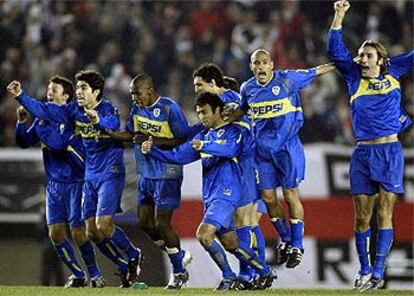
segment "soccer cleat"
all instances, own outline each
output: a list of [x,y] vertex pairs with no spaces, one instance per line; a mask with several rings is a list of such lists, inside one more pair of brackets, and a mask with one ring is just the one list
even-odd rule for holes
[[131,287],[131,283],[128,279],[128,269],[124,269],[126,270],[119,270],[119,272],[114,274],[120,276],[120,288],[127,288]]
[[73,275],[71,275],[68,279],[68,281],[66,282],[64,287],[67,288],[76,288],[85,287],[86,285],[86,279],[84,278],[78,278]]
[[303,253],[304,253],[303,249],[301,249],[293,247],[293,248],[290,249],[289,257],[287,262],[286,265],[287,268],[294,268],[301,263],[301,262],[303,258]]
[[269,288],[272,286],[273,280],[277,278],[276,271],[272,269],[271,270],[267,275],[261,277],[257,277],[255,281],[255,284],[253,288],[255,290],[264,290]]
[[220,281],[219,285],[213,290],[219,291],[236,290],[238,290],[238,281],[236,277],[232,278],[224,278]]
[[281,243],[278,244],[277,249],[278,252],[277,261],[276,263],[279,265],[286,263],[288,260],[290,253],[291,246],[289,244],[281,242]]
[[237,285],[237,289],[235,290],[253,290],[255,287],[255,279],[251,279],[250,281],[243,280],[239,278],[238,281]]
[[354,283],[354,287],[353,290],[357,290],[358,291],[370,281],[372,275],[373,274],[369,273],[363,276],[359,271],[358,274],[356,278]]
[[90,279],[90,287],[93,288],[101,288],[105,287],[105,284],[106,282],[103,276],[101,274]]
[[135,281],[140,274],[141,272],[141,267],[143,259],[143,256],[141,252],[138,253],[140,254],[136,257],[132,258],[128,261],[128,281],[131,282]]
[[189,279],[189,275],[188,271],[186,271],[183,273],[175,274],[171,273],[169,281],[165,289],[174,289],[178,290],[182,288],[181,287],[187,283]]
[[385,283],[383,278],[378,279],[371,277],[371,278],[366,284],[361,287],[358,291],[361,292],[372,290],[381,289],[384,285]]

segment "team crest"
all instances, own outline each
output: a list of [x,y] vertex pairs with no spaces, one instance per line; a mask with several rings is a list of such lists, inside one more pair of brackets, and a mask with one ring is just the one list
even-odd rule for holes
[[220,129],[217,133],[218,137],[220,137],[224,134],[225,130],[224,129]]
[[155,108],[153,112],[154,116],[157,117],[160,115],[160,111],[162,111],[158,108]]
[[60,133],[63,133],[65,129],[65,124],[60,124],[59,127]]
[[272,87],[272,93],[277,96],[279,95],[280,91],[280,87],[279,86],[276,86]]

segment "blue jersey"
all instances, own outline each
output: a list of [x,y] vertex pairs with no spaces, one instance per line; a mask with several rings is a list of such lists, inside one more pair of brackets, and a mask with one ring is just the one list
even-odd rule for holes
[[148,154],[155,157],[165,162],[169,162],[183,165],[197,160],[201,158],[202,162],[203,187],[202,191],[204,204],[207,204],[214,199],[225,199],[237,207],[242,191],[241,171],[237,161],[237,157],[240,153],[242,136],[238,127],[232,124],[226,124],[215,129],[205,130],[198,134],[194,139],[203,141],[203,146],[199,152],[192,148],[191,140],[174,149],[169,151],[163,150],[153,147]]
[[25,123],[17,123],[16,128],[16,144],[23,148],[32,147],[40,141],[43,155],[44,168],[48,181],[53,181],[67,183],[79,182],[83,181],[84,175],[84,149],[82,144],[80,138],[73,135],[73,129],[66,125],[46,122],[36,118],[29,129]]
[[[232,122],[238,126],[242,135],[242,147],[238,159],[242,171],[244,183],[243,184],[243,196],[240,202],[239,206],[243,206],[251,202],[260,198],[256,181],[256,175],[255,152],[256,144],[254,138],[252,127],[249,120],[245,114],[240,121]],[[241,104],[241,96],[236,92],[232,90],[227,90],[220,95],[222,102],[226,105],[234,107],[236,110]]]
[[241,94],[243,102],[242,108],[246,111],[249,107],[254,114],[254,131],[258,153],[264,157],[269,157],[269,155],[280,150],[290,138],[296,136],[304,121],[299,92],[303,88],[307,86],[313,81],[316,76],[315,68],[307,70],[294,70],[274,71],[271,79],[266,85],[262,85],[253,77],[241,85]]
[[329,30],[328,51],[337,68],[346,79],[349,93],[353,128],[357,141],[374,139],[395,134],[399,132],[411,124],[411,121],[406,114],[401,108],[401,92],[399,78],[404,74],[413,68],[414,52],[412,51],[396,57],[390,58],[386,73],[382,74],[376,78],[363,78],[361,72],[361,68],[357,63],[353,61],[353,57],[343,41],[343,30]]
[[[132,134],[141,133],[161,138],[171,139],[185,136],[189,129],[187,121],[181,109],[177,103],[171,99],[166,97],[159,97],[153,105],[145,108],[140,108],[134,104],[131,109],[127,126],[127,130]],[[143,177],[151,179],[178,179],[182,178],[182,166],[160,161],[156,158],[146,155],[142,155],[141,149],[139,145],[135,145],[135,153],[137,165],[137,170]]]
[[81,137],[85,150],[86,157],[85,164],[85,180],[95,180],[106,181],[125,174],[125,170],[123,158],[123,153],[124,147],[121,141],[112,139],[105,131],[106,129],[119,130],[120,126],[119,116],[116,110],[108,100],[102,99],[94,109],[98,113],[99,121],[97,124],[92,124],[86,115],[84,109],[74,102],[61,106],[51,103],[45,103],[30,97],[24,91],[17,99],[31,114],[44,120],[54,122],[70,125],[75,128],[75,133]]

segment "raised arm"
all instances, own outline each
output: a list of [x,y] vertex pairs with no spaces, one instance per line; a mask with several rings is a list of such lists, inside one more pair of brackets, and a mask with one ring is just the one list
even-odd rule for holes
[[346,13],[350,7],[350,3],[348,1],[344,0],[339,0],[334,3],[334,7],[335,13],[334,18],[332,22],[331,29],[337,30],[342,28],[342,24]]
[[326,64],[320,65],[316,67],[315,68],[317,77],[318,76],[319,76],[327,73],[332,71],[336,69],[335,64],[333,63],[330,63]]
[[22,148],[28,148],[36,144],[39,140],[39,139],[36,132],[36,127],[38,123],[38,120],[35,120],[30,128],[28,128],[26,124],[27,120],[27,114],[26,110],[22,107],[20,106],[17,110],[17,116],[18,120],[16,125],[16,129],[15,140],[17,145]]

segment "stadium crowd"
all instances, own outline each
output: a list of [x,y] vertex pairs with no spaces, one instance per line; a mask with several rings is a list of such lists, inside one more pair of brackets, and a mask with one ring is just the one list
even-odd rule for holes
[[[252,75],[248,67],[249,55],[257,48],[263,46],[271,51],[276,68],[306,68],[328,62],[326,51],[326,30],[331,20],[331,4],[324,1],[166,1],[40,1],[14,1],[8,0],[0,2],[0,146],[14,146],[15,110],[18,104],[13,100],[7,100],[6,84],[14,79],[22,81],[27,92],[37,97],[45,97],[48,79],[54,74],[72,77],[80,68],[98,69],[106,78],[106,95],[118,108],[125,123],[131,103],[128,90],[131,77],[143,70],[156,79],[154,83],[161,92],[177,100],[183,108],[190,122],[198,121],[193,109],[193,97],[192,72],[200,63],[212,61],[220,65],[226,74],[243,82]],[[354,54],[364,39],[380,39],[392,56],[413,48],[413,1],[357,1],[345,24],[347,30],[346,39]],[[342,79],[338,73],[333,72],[320,78],[302,93],[302,102],[306,121],[300,135],[304,143],[323,141],[350,144],[354,143],[348,105],[348,96]],[[413,74],[402,78],[403,104],[410,116],[414,116],[414,95]],[[402,143],[407,146],[414,145],[414,134],[411,130],[403,134]]]

